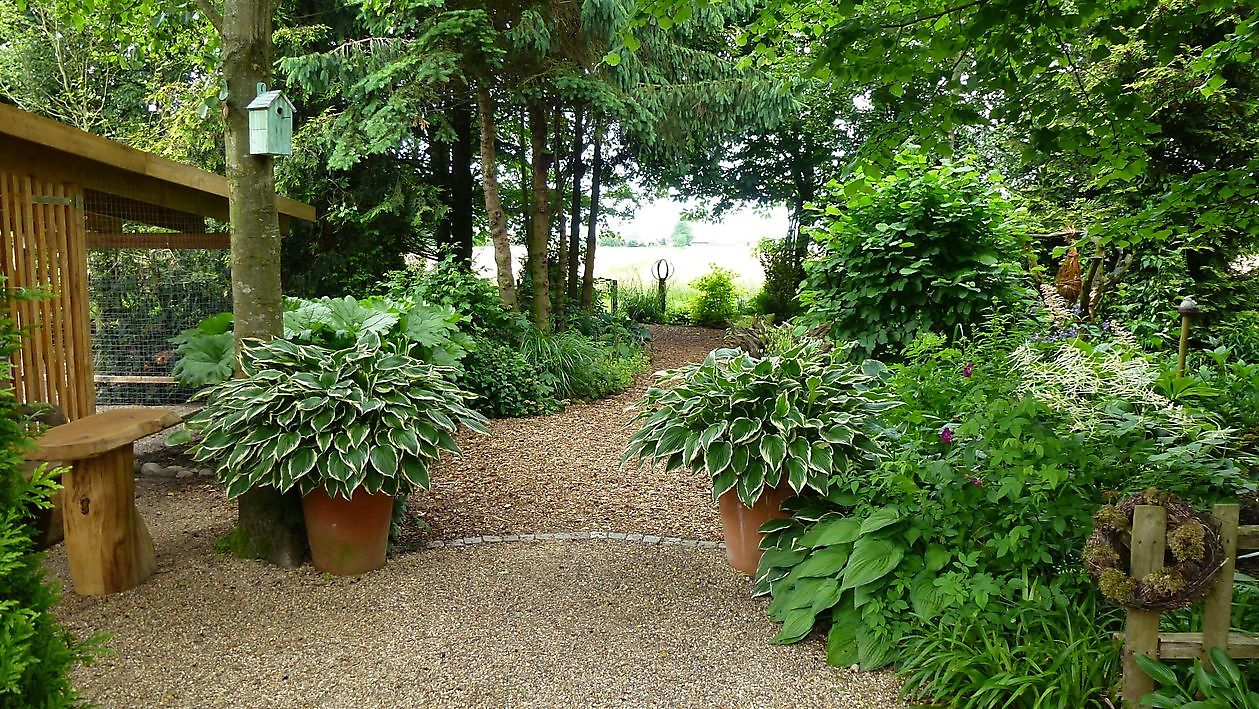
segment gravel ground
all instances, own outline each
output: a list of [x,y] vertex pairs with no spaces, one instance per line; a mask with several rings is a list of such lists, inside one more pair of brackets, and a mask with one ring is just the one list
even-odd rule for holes
[[[148,582],[126,593],[85,599],[67,591],[57,612],[76,634],[109,633],[111,655],[75,671],[74,679],[88,700],[107,707],[189,706],[452,707],[899,707],[896,677],[889,673],[859,673],[827,667],[821,637],[788,648],[768,644],[777,627],[765,617],[762,600],[748,598],[748,581],[726,566],[721,550],[617,540],[532,541],[404,552],[393,556],[383,570],[357,578],[331,578],[306,567],[289,571],[216,553],[213,540],[230,530],[235,511],[219,488],[195,479],[168,479],[138,487],[138,504],[155,541],[159,570]],[[561,416],[495,423],[495,439],[477,441],[467,459],[444,468],[438,488],[420,505],[433,524],[433,539],[499,533],[593,529],[662,533],[695,539],[716,538],[716,514],[705,485],[689,476],[639,483],[617,470],[625,405],[636,400],[641,388],[608,402],[574,406]],[[702,355],[719,342],[716,332],[665,327],[657,330],[656,365],[669,366]],[[70,588],[63,547],[47,556],[46,569]],[[515,435],[521,446],[494,445]]]
[[[476,536],[594,529],[621,532],[641,532],[697,539],[720,539],[720,523],[707,479],[682,469],[672,472],[622,469],[618,462],[632,430],[625,426],[633,414],[625,409],[638,402],[653,377],[651,371],[639,377],[636,385],[620,395],[591,403],[575,403],[555,416],[494,420],[490,438],[471,435],[460,438],[466,455],[446,459],[432,476],[432,489],[412,496],[410,505],[430,528],[411,529],[404,543],[410,546],[429,540]],[[722,342],[722,330],[660,326],[653,328],[652,361],[654,371],[700,360]]]

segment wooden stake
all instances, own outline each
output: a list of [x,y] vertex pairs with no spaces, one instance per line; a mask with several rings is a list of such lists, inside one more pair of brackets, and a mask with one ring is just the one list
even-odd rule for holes
[[1224,565],[1205,599],[1202,634],[1202,648],[1199,657],[1206,666],[1210,668],[1210,648],[1217,647],[1228,651],[1231,622],[1234,571],[1237,551],[1238,527],[1240,508],[1239,504],[1216,504],[1213,509],[1213,516],[1220,525],[1220,533],[1224,559]]
[[[1125,630],[1125,645],[1123,655],[1124,687],[1124,699],[1133,707],[1139,707],[1141,698],[1155,690],[1154,682],[1137,664],[1135,657],[1141,655],[1157,659],[1159,642],[1159,621],[1160,613],[1151,611],[1128,610]],[[1139,580],[1152,572],[1162,568],[1165,550],[1166,508],[1155,505],[1137,505],[1134,511],[1132,535],[1130,572],[1133,579]]]

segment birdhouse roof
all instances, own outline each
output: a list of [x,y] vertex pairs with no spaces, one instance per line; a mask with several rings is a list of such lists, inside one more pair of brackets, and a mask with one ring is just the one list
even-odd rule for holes
[[292,109],[292,105],[288,98],[279,90],[271,90],[259,94],[253,101],[248,104],[247,109],[251,110],[256,109],[267,109],[278,102],[282,102]]

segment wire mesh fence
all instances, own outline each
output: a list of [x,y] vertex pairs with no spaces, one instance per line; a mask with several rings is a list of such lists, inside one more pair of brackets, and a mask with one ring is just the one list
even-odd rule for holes
[[90,251],[88,289],[98,404],[157,405],[183,403],[196,391],[178,385],[171,374],[176,357],[171,338],[211,315],[232,310],[230,272],[227,252],[212,250],[184,249],[107,249]]

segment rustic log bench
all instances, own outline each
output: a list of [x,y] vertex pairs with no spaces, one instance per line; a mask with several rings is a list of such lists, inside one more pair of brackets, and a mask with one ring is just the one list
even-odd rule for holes
[[156,564],[152,539],[135,505],[134,490],[134,441],[180,423],[182,419],[177,411],[161,408],[118,408],[81,418],[48,430],[25,457],[28,461],[47,461],[70,466],[63,476],[63,526],[70,571],[76,592],[82,595],[99,595],[124,591],[140,584],[155,572]]

